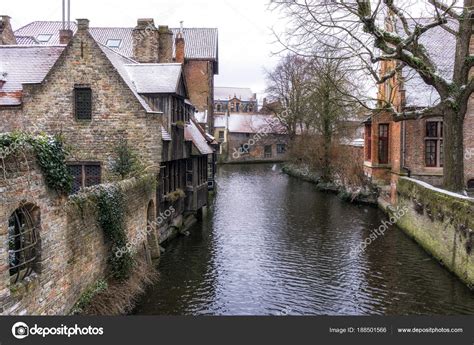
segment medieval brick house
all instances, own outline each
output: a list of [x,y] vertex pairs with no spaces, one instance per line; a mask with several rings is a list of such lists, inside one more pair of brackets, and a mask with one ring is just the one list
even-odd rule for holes
[[[155,255],[159,255],[158,241],[163,241],[185,222],[185,216],[196,212],[207,204],[207,160],[213,149],[208,145],[210,139],[198,127],[192,118],[194,107],[191,101],[182,63],[173,63],[171,50],[163,51],[163,47],[173,47],[172,35],[168,34],[161,51],[149,41],[134,40],[133,50],[137,59],[128,57],[100,42],[92,35],[88,20],[78,20],[75,33],[66,30],[53,34],[61,41],[54,44],[46,44],[47,34],[30,38],[31,45],[16,45],[19,41],[26,42],[30,36],[13,36],[8,17],[2,16],[0,23],[0,40],[6,45],[0,45],[0,132],[22,131],[36,133],[61,134],[71,153],[68,159],[69,169],[74,178],[74,192],[103,183],[119,183],[112,170],[112,164],[116,158],[116,146],[125,139],[138,155],[149,176],[160,181],[158,190],[148,192],[128,186],[126,207],[128,207],[126,227],[130,239],[157,219],[156,215],[174,205],[174,213],[137,246],[147,245]],[[12,282],[12,264],[9,251],[2,248],[0,279],[0,303],[5,314],[65,314],[89,285],[105,275],[106,259],[103,236],[93,220],[64,211],[69,199],[50,191],[35,163],[31,161],[27,170],[24,165],[0,182],[2,202],[0,206],[1,243],[10,243],[11,230],[22,225],[26,209],[34,222],[30,230],[35,233],[35,256],[22,255],[22,273]],[[164,63],[151,62],[139,63],[155,53],[164,59]],[[182,34],[176,36],[177,56],[183,56]],[[141,38],[153,37],[153,33],[147,36],[142,33]]]
[[[188,86],[189,97],[197,111],[209,114],[208,120],[212,121],[214,89],[214,76],[219,73],[218,44],[218,30],[214,28],[169,28],[163,25],[156,28],[152,19],[140,19],[135,28],[129,27],[118,28],[96,27],[91,27],[90,32],[96,41],[125,56],[144,63],[173,62],[184,63],[184,73]],[[30,44],[37,41],[41,44],[54,45],[60,43],[60,32],[63,27],[63,23],[59,21],[35,21],[15,31],[15,35],[19,44]],[[72,33],[76,32],[77,24],[71,21],[70,26]],[[209,133],[212,133],[212,122],[209,122]],[[144,55],[142,50],[149,50],[150,55]],[[140,41],[140,44],[133,44]]]
[[[382,111],[377,111],[365,123],[365,138],[364,169],[367,175],[371,177],[373,181],[382,185],[391,185],[392,197],[394,193],[399,176],[410,176],[437,186],[442,185],[443,169],[443,121],[442,116],[433,116],[417,120],[394,122],[389,113]],[[410,110],[434,105],[438,102],[439,96],[434,88],[425,84],[419,75],[408,67],[404,67],[396,76],[379,87],[379,99],[384,102],[390,102],[399,110],[405,109]],[[429,30],[421,36],[420,41],[429,51],[440,74],[447,79],[451,78],[453,69],[455,46],[455,38],[439,26]],[[467,151],[474,146],[474,105],[471,105],[465,119],[464,130],[464,145]],[[465,171],[466,187],[474,188],[474,160],[466,154],[465,159]],[[396,65],[396,61],[387,61],[382,64],[380,72],[382,76]]]

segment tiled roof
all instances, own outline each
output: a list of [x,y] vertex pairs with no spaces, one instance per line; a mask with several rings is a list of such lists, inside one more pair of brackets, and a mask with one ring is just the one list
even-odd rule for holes
[[[287,133],[284,127],[278,119],[278,118],[273,115],[251,114],[230,114],[228,121],[228,130],[232,133],[262,133],[283,134]],[[226,128],[227,124],[226,115],[216,115],[214,118],[214,127],[219,128]]]
[[119,53],[99,43],[99,45],[102,50],[113,65],[124,81],[131,90],[144,109],[148,112],[154,112],[151,108],[146,102],[139,94],[136,87],[133,82],[128,73],[126,66],[133,63],[137,63],[132,60],[119,54]]
[[[218,60],[218,30],[214,28],[184,28],[183,32],[185,41],[185,57],[188,59],[195,59]],[[113,28],[91,27],[90,32],[97,41],[105,45],[109,39],[120,39],[122,42],[119,48],[110,48],[118,51],[123,55],[129,57],[133,57],[133,39],[132,34],[133,28]],[[35,21],[15,31],[15,36],[26,36],[36,38],[41,34],[53,35],[47,44],[59,44],[59,32],[62,28],[62,21]],[[75,22],[71,22],[71,29],[74,33],[78,30]],[[171,30],[176,37],[180,29],[172,28]]]
[[182,64],[169,64],[131,64],[125,65],[125,69],[126,69],[130,78],[138,93],[142,94],[153,93],[177,93],[177,90],[182,72]]
[[191,141],[201,154],[205,155],[213,153],[213,149],[208,145],[208,142],[196,123],[194,121],[190,121],[190,123],[186,125],[185,132],[185,141]]
[[[37,46],[0,46],[0,74],[6,73],[5,77],[6,81],[4,85],[0,88],[0,92],[4,94],[0,99],[0,105],[14,105],[12,101],[12,94],[23,90],[22,84],[32,84],[41,83],[51,68],[55,63],[63,51],[66,46]],[[22,101],[16,96],[17,101]]]
[[[421,37],[419,41],[423,44],[437,69],[436,72],[446,80],[451,81],[454,67],[456,38],[440,26],[427,30]],[[410,68],[406,67],[403,70],[403,76],[405,81],[406,99],[406,107],[423,107],[435,105],[439,100],[439,95],[435,89],[424,82],[417,72]],[[433,19],[422,18],[409,20],[409,24],[412,28],[416,23],[422,24],[426,24],[433,21]],[[405,36],[399,22],[396,26],[396,30],[403,36]],[[456,30],[457,26],[451,20],[448,24],[451,28]]]
[[247,88],[225,87],[215,87],[214,92],[214,100],[217,101],[221,100],[222,101],[228,100],[233,98],[236,97],[242,101],[248,101],[253,100],[254,94],[251,89]]
[[15,36],[17,41],[17,44],[20,45],[35,45],[39,44],[39,40],[38,42],[35,38],[28,36]]

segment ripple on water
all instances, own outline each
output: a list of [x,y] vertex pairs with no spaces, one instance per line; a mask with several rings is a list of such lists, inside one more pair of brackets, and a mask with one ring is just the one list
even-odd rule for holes
[[266,165],[220,167],[217,180],[218,192],[208,219],[194,226],[191,237],[180,238],[169,245],[159,267],[161,278],[157,284],[149,289],[136,310],[136,314],[183,315],[361,315],[474,314],[474,294],[429,256],[396,227],[390,229],[357,256],[351,258],[348,252],[369,236],[371,231],[379,227],[385,216],[376,209],[345,204],[333,195],[317,192],[312,185],[286,176]]

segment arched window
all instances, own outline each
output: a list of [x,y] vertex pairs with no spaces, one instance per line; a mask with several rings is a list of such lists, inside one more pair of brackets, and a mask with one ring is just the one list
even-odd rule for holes
[[13,212],[9,219],[8,230],[8,241],[9,267],[10,275],[15,283],[24,279],[33,273],[39,271],[39,265],[40,243],[39,239],[40,217],[40,212],[38,208],[31,204],[26,204],[21,206]]
[[221,103],[217,104],[217,111],[220,112],[221,112],[222,108],[221,104],[219,104]]

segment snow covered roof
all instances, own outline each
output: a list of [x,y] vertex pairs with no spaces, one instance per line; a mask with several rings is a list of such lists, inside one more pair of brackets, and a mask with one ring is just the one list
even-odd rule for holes
[[[214,28],[184,28],[183,33],[185,41],[185,57],[188,59],[197,59],[218,60],[218,29]],[[96,41],[106,45],[109,40],[120,40],[120,46],[112,48],[128,58],[133,56],[133,27],[91,27],[90,32]],[[62,28],[62,21],[35,21],[15,31],[16,37],[29,37],[36,40],[39,35],[51,35],[50,39],[46,42],[39,42],[43,44],[59,44],[59,32]],[[71,22],[71,29],[74,34],[77,30],[77,26],[76,22]],[[179,28],[170,28],[175,38],[180,30]],[[174,49],[174,38],[173,40],[173,51]],[[18,44],[24,44],[19,41]]]
[[125,69],[126,69],[130,78],[138,93],[142,94],[153,93],[177,93],[177,91],[182,71],[182,64],[138,64],[134,64],[129,64],[125,65]]
[[225,87],[215,87],[214,92],[214,101],[226,101],[235,97],[243,101],[248,101],[255,100],[254,97],[255,95],[250,88]]
[[[234,133],[262,133],[285,134],[286,130],[277,117],[273,115],[253,114],[230,114],[228,121],[229,132]],[[214,118],[214,126],[217,128],[227,128],[227,115],[216,115]]]
[[193,121],[189,121],[191,122],[185,126],[185,141],[191,141],[201,154],[205,155],[206,154],[211,154],[215,151],[208,145],[208,142],[203,132],[199,128],[197,124]]
[[0,105],[17,105],[21,104],[21,92],[23,89],[23,84],[36,84],[42,82],[63,51],[65,46],[0,46],[0,72],[2,75],[6,74],[4,78],[6,80],[0,88]]
[[198,123],[207,123],[207,112],[196,112],[194,115],[195,118]]
[[[437,69],[436,72],[442,77],[451,82],[454,68],[456,37],[441,27],[439,26],[431,29],[422,34],[419,41],[424,45],[429,55]],[[406,92],[406,107],[423,107],[435,105],[439,100],[439,95],[435,89],[424,82],[417,72],[408,67],[403,68],[404,88]],[[419,19],[408,19],[409,26],[413,28],[417,24],[425,25],[433,21],[433,19],[425,18]],[[400,35],[405,36],[401,23],[395,23],[395,29]],[[453,21],[449,21],[447,25],[453,30],[457,30],[457,24]]]

